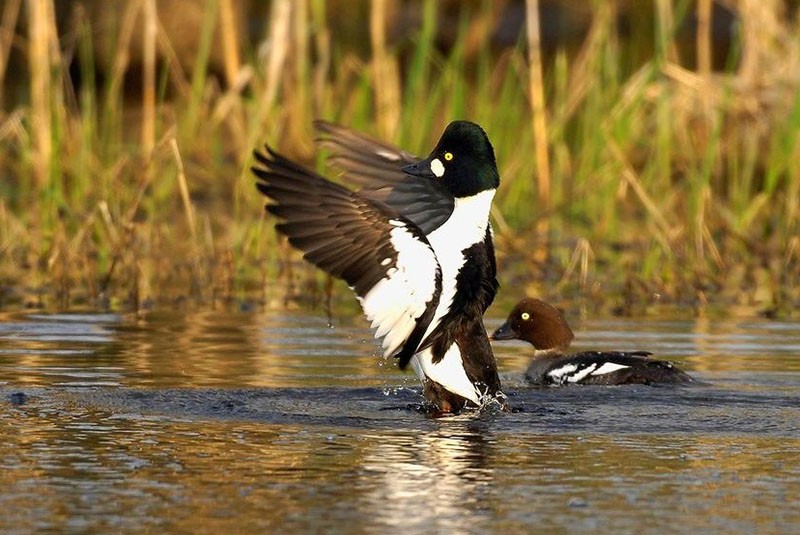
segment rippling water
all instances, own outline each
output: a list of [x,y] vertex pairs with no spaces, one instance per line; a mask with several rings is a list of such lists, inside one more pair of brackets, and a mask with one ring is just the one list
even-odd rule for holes
[[617,320],[580,323],[576,349],[648,349],[679,364],[707,385],[684,388],[622,387],[528,388],[522,378],[529,350],[523,344],[507,343],[496,346],[506,392],[517,412],[469,414],[435,419],[408,409],[420,400],[417,380],[381,359],[369,332],[359,320],[342,320],[332,329],[323,317],[297,313],[232,314],[206,312],[138,317],[106,314],[10,315],[0,316],[0,509],[1,532],[244,532],[273,530],[382,533],[386,532],[603,531],[796,533],[800,512],[800,324],[786,322]]

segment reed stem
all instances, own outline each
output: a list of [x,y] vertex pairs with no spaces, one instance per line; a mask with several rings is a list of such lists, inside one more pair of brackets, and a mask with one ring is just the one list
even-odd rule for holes
[[142,114],[141,149],[145,160],[149,160],[155,144],[156,98],[156,45],[158,30],[158,18],[156,0],[142,0],[143,14],[143,63]]
[[232,0],[220,0],[219,14],[222,39],[222,45],[224,53],[224,64],[226,79],[228,86],[235,86],[241,67],[241,62],[239,50],[239,30],[235,14],[236,12]]
[[191,200],[183,162],[177,142],[174,138],[170,140],[170,144],[175,160],[178,172],[177,176],[180,194],[184,209],[187,225],[189,228],[192,239],[192,242],[195,246],[197,242],[196,235],[196,226],[194,209]]
[[265,85],[261,95],[259,120],[254,123],[258,127],[273,108],[278,92],[283,79],[282,74],[287,57],[291,31],[292,0],[276,0],[272,3],[271,10],[267,55],[265,63]]
[[21,0],[6,0],[3,6],[2,15],[2,19],[0,19],[0,109],[4,109],[4,95],[5,79],[11,47],[14,39],[15,31],[20,9]]
[[29,45],[29,58],[31,82],[31,113],[32,131],[34,138],[34,179],[37,189],[41,191],[49,182],[50,176],[50,163],[52,156],[51,62],[49,42],[48,12],[52,6],[49,0],[30,0],[29,5],[28,20],[30,40]]
[[711,26],[712,10],[713,4],[712,0],[698,0],[697,5],[697,29],[696,42],[698,71],[701,76],[707,80],[710,77],[712,65],[711,48]]
[[381,136],[386,139],[393,139],[399,123],[400,109],[399,85],[397,67],[387,49],[386,36],[386,25],[389,14],[387,0],[372,0],[370,18],[370,34],[372,49],[372,63],[374,92],[377,111],[378,130]]
[[529,93],[531,101],[532,117],[532,123],[535,145],[538,185],[539,202],[544,211],[549,211],[551,200],[551,180],[547,131],[547,112],[545,104],[544,87],[541,48],[541,38],[538,0],[526,0],[527,30],[529,61]]

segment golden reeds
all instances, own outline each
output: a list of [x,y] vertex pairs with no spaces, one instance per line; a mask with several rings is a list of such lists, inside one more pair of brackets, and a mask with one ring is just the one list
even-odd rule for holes
[[326,0],[316,0],[311,3],[313,26],[314,30],[315,54],[317,58],[314,68],[313,79],[313,100],[315,112],[315,116],[322,116],[327,105],[326,97],[329,93],[327,89],[327,78],[330,72],[331,60],[331,33],[326,22],[327,17]]
[[142,117],[141,150],[145,160],[149,160],[155,144],[156,98],[156,50],[158,27],[158,18],[156,0],[142,0],[143,24],[144,28],[143,47]]
[[662,60],[672,63],[680,63],[678,50],[674,39],[674,35],[676,26],[675,22],[673,0],[656,0],[655,4],[657,15],[656,19],[658,26],[657,45],[661,45]]
[[608,147],[615,158],[622,168],[622,177],[627,185],[633,190],[636,196],[644,207],[655,223],[658,232],[655,236],[665,250],[671,252],[672,248],[670,244],[670,232],[676,227],[670,224],[664,215],[642,185],[635,172],[626,158],[623,152],[615,142],[608,140]]
[[52,86],[53,82],[51,78],[53,59],[50,54],[51,28],[49,24],[53,7],[51,0],[30,0],[28,7],[28,23],[30,35],[29,55],[30,75],[31,113],[32,133],[34,138],[35,182],[38,188],[42,188],[51,179],[52,140]]
[[170,145],[174,156],[178,171],[177,175],[180,194],[188,227],[192,238],[193,245],[196,245],[196,230],[195,215],[190,196],[189,189],[185,173],[183,161],[176,141],[174,138],[170,140]]
[[386,36],[386,26],[390,19],[391,14],[388,0],[372,0],[370,18],[370,36],[372,48],[372,65],[374,96],[376,104],[377,125],[379,134],[386,139],[393,139],[399,125],[400,111],[399,78],[397,65],[394,58],[387,49]]
[[712,65],[711,46],[711,31],[713,0],[699,0],[697,3],[697,32],[696,39],[697,61],[697,69],[700,75],[706,78],[710,77]]
[[3,5],[2,14],[0,21],[0,109],[4,109],[4,84],[7,71],[9,57],[21,4],[21,0],[6,0]]
[[[125,76],[130,62],[130,44],[135,29],[135,25],[141,11],[141,2],[130,1],[126,3],[125,8],[119,21],[120,27],[115,40],[115,49],[112,57],[108,82],[101,114],[103,127],[108,132],[117,132],[123,118],[121,110]],[[108,134],[109,138],[113,136]]]
[[313,119],[310,97],[310,35],[310,12],[308,0],[293,0],[293,14],[291,22],[291,59],[289,63],[289,76],[284,77],[284,84],[285,92],[284,105],[287,109],[291,118],[286,124],[287,140],[290,145],[294,147],[298,154],[304,157],[311,155],[313,149],[310,145],[310,124]]
[[[654,42],[627,44],[616,28],[620,3],[592,2],[592,23],[577,55],[560,50],[552,62],[543,56],[537,0],[527,0],[527,36],[522,46],[497,52],[486,39],[502,12],[495,2],[462,14],[456,42],[449,49],[436,46],[443,17],[439,3],[427,0],[420,7],[421,25],[397,45],[387,34],[400,6],[385,0],[363,0],[365,19],[361,47],[347,48],[331,23],[335,7],[323,0],[274,0],[265,27],[265,40],[257,63],[243,63],[240,5],[230,0],[213,0],[198,31],[198,69],[186,72],[156,0],[129,0],[119,13],[108,64],[93,59],[93,36],[104,30],[88,18],[80,33],[62,25],[64,35],[78,35],[80,69],[105,69],[102,86],[94,86],[93,70],[82,77],[81,98],[73,101],[62,77],[65,67],[55,28],[52,0],[9,0],[3,4],[0,32],[0,81],[6,77],[9,53],[25,51],[31,78],[23,104],[5,111],[0,122],[0,164],[5,177],[0,212],[0,274],[15,272],[38,289],[51,282],[64,298],[85,280],[89,293],[120,296],[127,292],[134,303],[199,286],[225,272],[225,288],[258,288],[271,303],[281,301],[259,282],[292,270],[294,259],[276,238],[246,168],[250,148],[266,140],[294,156],[311,157],[309,120],[320,115],[424,151],[446,121],[466,115],[484,125],[495,143],[503,182],[493,214],[503,283],[513,285],[518,277],[551,292],[586,294],[601,286],[608,295],[648,299],[649,290],[712,304],[716,298],[800,303],[799,288],[800,134],[800,28],[786,21],[780,0],[724,2],[739,18],[741,57],[732,57],[727,70],[718,73],[712,63],[712,1],[699,0],[696,11],[662,0],[651,4]],[[696,71],[681,63],[675,43],[686,13],[698,16]],[[645,44],[658,51],[643,64],[627,64],[626,48]],[[757,292],[727,290],[715,296],[713,288],[768,277]],[[207,67],[219,36],[223,84]],[[23,5],[29,6],[26,17],[30,39],[12,36]],[[133,64],[142,73],[142,85],[124,87]],[[294,269],[294,280],[325,280]]]
[[548,136],[547,123],[548,112],[545,101],[545,96],[541,47],[541,38],[538,0],[526,0],[526,16],[529,87],[528,93],[531,105],[531,110],[534,146],[536,161],[537,204],[543,217],[540,217],[537,226],[537,240],[534,257],[537,262],[542,262],[546,260],[550,252],[549,241],[550,225],[549,216],[552,205],[551,192],[550,145]]
[[260,112],[254,124],[255,128],[254,134],[259,135],[258,130],[272,109],[278,95],[278,91],[283,80],[282,73],[288,55],[290,40],[292,9],[292,0],[275,0],[271,6],[269,30],[266,41],[262,46],[262,62],[264,66],[264,78],[265,84],[260,96]]
[[529,92],[531,104],[537,170],[538,200],[544,212],[549,212],[551,200],[551,181],[549,157],[549,145],[547,133],[547,109],[545,103],[545,97],[541,48],[541,39],[539,15],[539,0],[526,0],[526,14],[529,62]]
[[239,42],[240,38],[239,28],[237,26],[234,7],[232,0],[220,0],[220,18],[219,22],[222,39],[222,45],[224,53],[224,65],[227,84],[231,86],[235,85],[237,81],[241,67],[240,50]]

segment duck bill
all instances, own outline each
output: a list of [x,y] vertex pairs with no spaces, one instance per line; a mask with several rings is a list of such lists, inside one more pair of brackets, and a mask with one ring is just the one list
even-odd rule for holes
[[511,327],[507,321],[499,327],[490,337],[490,339],[495,340],[505,340],[516,339],[516,335]]
[[430,157],[410,165],[404,166],[401,170],[407,174],[414,176],[431,179],[435,179],[436,177],[431,167],[431,159]]

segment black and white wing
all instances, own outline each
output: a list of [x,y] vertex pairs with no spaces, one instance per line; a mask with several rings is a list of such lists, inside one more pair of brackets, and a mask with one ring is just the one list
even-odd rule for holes
[[437,181],[405,174],[401,169],[405,166],[418,163],[421,159],[398,148],[341,126],[318,120],[314,124],[319,133],[318,144],[330,152],[329,163],[343,172],[342,178],[347,182],[357,186],[361,195],[385,203],[414,223],[427,235],[442,225],[452,215],[455,199]]
[[667,361],[649,359],[651,353],[646,351],[618,352],[602,352],[590,351],[571,355],[549,369],[546,373],[547,381],[553,384],[562,384],[571,383],[608,385],[627,384],[648,384],[666,382],[682,382],[692,380],[689,376]]
[[272,201],[267,207],[268,211],[284,221],[275,226],[294,247],[304,252],[304,258],[334,276],[345,280],[355,292],[383,347],[387,356],[395,353],[403,368],[416,351],[433,317],[438,304],[442,285],[440,265],[427,239],[415,224],[398,214],[390,207],[331,182],[317,174],[289,160],[267,147],[267,154],[253,152],[259,165],[253,167],[258,189]]

